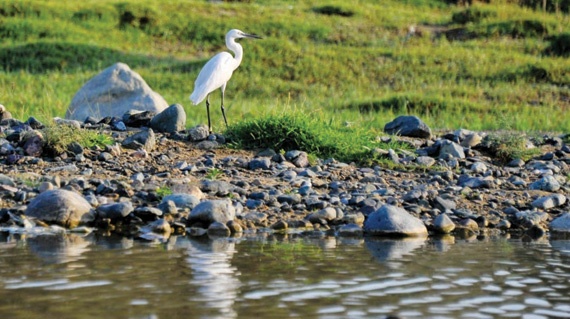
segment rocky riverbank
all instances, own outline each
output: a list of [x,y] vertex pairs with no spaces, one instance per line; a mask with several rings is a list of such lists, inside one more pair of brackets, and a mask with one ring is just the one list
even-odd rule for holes
[[0,140],[0,193],[1,199],[0,226],[3,231],[34,232],[62,231],[62,227],[75,231],[113,232],[146,239],[167,238],[171,234],[203,235],[207,233],[225,236],[243,232],[297,232],[309,235],[360,236],[420,236],[449,233],[471,236],[479,234],[517,232],[533,237],[570,232],[568,168],[570,149],[558,136],[543,137],[541,145],[533,145],[542,151],[529,161],[515,160],[503,165],[476,147],[484,133],[461,131],[435,136],[397,138],[416,147],[416,151],[399,154],[389,151],[384,155],[399,164],[415,164],[408,169],[389,169],[381,167],[361,167],[331,159],[320,159],[311,164],[304,150],[291,150],[283,154],[270,150],[254,151],[238,150],[227,147],[223,135],[209,135],[206,127],[201,126],[173,133],[157,133],[147,127],[152,117],[147,122],[139,121],[136,129],[123,123],[133,123],[123,119],[81,123],[61,120],[59,125],[74,125],[98,130],[113,137],[117,143],[103,148],[84,148],[77,144],[56,156],[46,155],[41,133],[42,124],[32,119],[24,122],[5,118],[0,124],[5,137]]

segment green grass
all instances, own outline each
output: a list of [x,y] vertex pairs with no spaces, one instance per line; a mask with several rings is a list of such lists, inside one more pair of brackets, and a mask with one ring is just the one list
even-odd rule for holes
[[114,141],[112,137],[104,133],[93,130],[80,129],[67,125],[61,125],[50,122],[46,127],[41,130],[45,139],[47,149],[52,153],[58,155],[67,151],[69,145],[74,142],[79,143],[83,148],[103,147],[107,145],[111,145]]
[[226,132],[229,142],[237,148],[252,149],[260,149],[271,148],[277,151],[302,150],[320,158],[334,158],[338,160],[361,164],[370,165],[384,161],[374,153],[375,148],[387,149],[391,148],[396,150],[411,149],[408,145],[396,142],[386,143],[379,140],[378,135],[383,133],[357,126],[353,126],[349,123],[332,120],[324,121],[320,113],[316,112],[305,114],[295,110],[291,110],[284,114],[269,115],[258,119],[246,120],[230,126]]
[[[74,95],[86,81],[107,67],[119,61],[126,63],[171,104],[179,103],[186,107],[189,126],[207,122],[204,106],[191,106],[188,99],[198,72],[208,58],[225,49],[223,38],[228,29],[237,28],[264,36],[263,40],[242,40],[245,54],[241,65],[229,82],[226,93],[226,110],[231,125],[280,114],[281,110],[294,108],[305,114],[317,114],[325,122],[350,122],[363,131],[378,132],[389,121],[401,114],[417,115],[434,129],[455,129],[460,127],[475,130],[500,128],[498,117],[507,116],[514,118],[513,129],[531,131],[568,131],[567,110],[570,106],[570,49],[567,42],[570,31],[570,17],[564,14],[544,12],[502,1],[493,1],[489,4],[477,3],[468,9],[437,0],[378,1],[361,0],[351,6],[340,0],[320,1],[292,1],[278,0],[213,3],[200,0],[141,1],[127,0],[80,1],[0,0],[0,102],[19,120],[33,115],[44,121],[52,117],[63,116]],[[213,107],[214,129],[224,127],[219,108]],[[406,39],[407,28],[415,24],[422,35]],[[219,92],[211,96],[212,105],[219,104]]]

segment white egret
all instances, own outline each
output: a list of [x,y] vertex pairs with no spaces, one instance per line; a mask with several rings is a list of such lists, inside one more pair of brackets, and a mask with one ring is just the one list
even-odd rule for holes
[[242,60],[243,54],[242,46],[234,40],[241,38],[250,38],[261,39],[261,37],[252,34],[248,34],[236,29],[232,29],[226,34],[225,39],[226,45],[228,49],[235,53],[235,57],[227,52],[222,52],[217,54],[207,62],[200,72],[195,82],[194,90],[189,99],[196,105],[206,99],[206,103],[208,119],[208,127],[211,133],[211,125],[209,107],[209,97],[210,93],[221,87],[221,110],[227,128],[227,121],[224,106],[224,95],[226,86],[232,75],[233,71],[237,69]]

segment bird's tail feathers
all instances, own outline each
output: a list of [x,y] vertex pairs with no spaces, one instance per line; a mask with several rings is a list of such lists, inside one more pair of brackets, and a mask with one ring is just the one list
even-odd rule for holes
[[197,105],[204,100],[205,96],[200,96],[200,94],[198,92],[194,91],[190,96],[190,102],[191,100],[194,105]]
[[198,91],[200,90],[195,90],[190,96],[190,100],[192,101],[194,105],[196,105],[203,101],[206,97],[208,95],[200,92]]

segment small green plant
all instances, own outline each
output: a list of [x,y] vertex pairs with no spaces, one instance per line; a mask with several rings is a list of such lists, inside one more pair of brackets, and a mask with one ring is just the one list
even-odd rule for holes
[[484,142],[494,154],[499,161],[503,162],[507,162],[514,159],[518,159],[527,160],[540,154],[540,150],[536,148],[527,148],[527,139],[524,133],[512,130],[512,124],[504,119],[501,119],[499,124],[503,129],[488,135],[485,139]]
[[210,168],[206,174],[205,177],[210,180],[215,180],[219,179],[223,174],[223,171],[217,168]]
[[106,145],[110,145],[114,142],[113,138],[108,135],[98,131],[77,128],[69,125],[51,123],[42,130],[48,150],[55,154],[60,154],[66,151],[71,143],[76,142],[86,148],[91,148],[97,146],[102,147]]
[[162,199],[163,198],[168,195],[171,195],[173,192],[171,188],[167,186],[160,186],[156,191],[158,197]]

